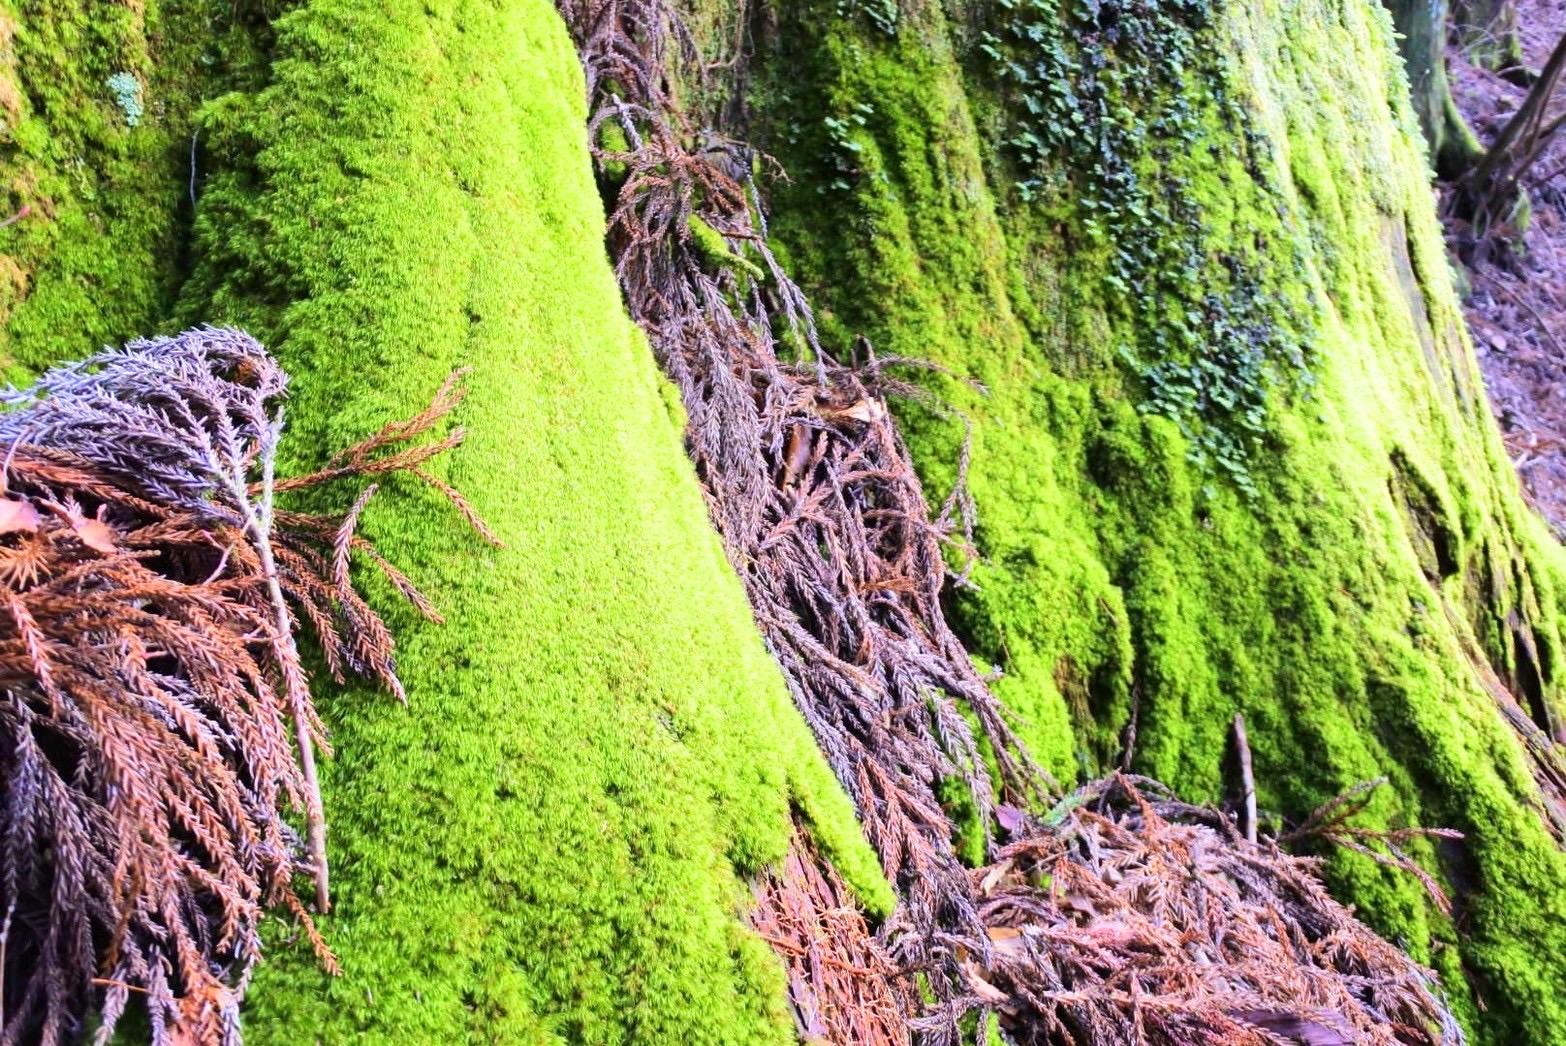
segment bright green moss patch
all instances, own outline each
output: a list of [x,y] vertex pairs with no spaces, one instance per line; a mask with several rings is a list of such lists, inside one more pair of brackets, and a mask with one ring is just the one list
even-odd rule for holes
[[192,144],[190,114],[209,82],[213,54],[232,33],[228,6],[173,0],[94,2],[90,0],[5,0],[0,12],[0,220],[27,209],[28,213],[0,233],[0,366],[36,368],[153,331],[169,310],[183,274],[183,239],[191,217]]
[[210,103],[202,123],[211,165],[196,226],[194,274],[183,292],[182,318],[242,324],[265,340],[295,376],[288,442],[301,466],[409,411],[459,365],[472,368],[460,420],[470,435],[439,467],[506,541],[504,551],[486,547],[434,493],[397,483],[373,502],[364,527],[383,552],[423,585],[447,619],[437,626],[394,615],[409,705],[359,689],[324,701],[338,755],[323,770],[337,910],[323,927],[346,972],[333,980],[279,937],[247,998],[248,1042],[790,1042],[778,962],[739,920],[750,899],[741,877],[782,856],[796,807],[875,910],[889,907],[890,894],[753,627],[741,592],[711,532],[650,352],[624,315],[601,245],[602,218],[588,168],[580,76],[566,35],[547,0],[495,4],[466,0],[316,0],[277,20],[270,86]]
[[[1566,1012],[1566,859],[1534,811],[1527,762],[1467,655],[1489,662],[1542,723],[1559,714],[1561,553],[1523,508],[1494,432],[1451,291],[1417,136],[1386,18],[1377,4],[1168,5],[1194,34],[1187,97],[1139,62],[1166,61],[1155,46],[1117,50],[1103,72],[1103,170],[1087,169],[1072,134],[1026,155],[1012,142],[1033,117],[983,48],[1024,7],[1049,31],[1110,33],[1109,5],[909,4],[891,37],[826,1],[788,3],[764,49],[754,101],[764,140],[796,180],[774,190],[774,231],[837,338],[865,332],[883,353],[931,359],[989,387],[981,395],[952,380],[933,384],[973,420],[971,485],[981,513],[976,588],[954,595],[954,616],[975,652],[1006,670],[997,688],[1039,756],[1066,779],[1103,771],[1132,743],[1132,763],[1195,799],[1220,799],[1232,786],[1230,720],[1245,712],[1264,809],[1289,822],[1360,779],[1389,777],[1364,823],[1447,825],[1468,833],[1462,845],[1418,851],[1453,889],[1456,919],[1442,917],[1412,878],[1340,852],[1328,864],[1334,887],[1376,926],[1440,971],[1476,1042],[1553,1042]],[[1219,276],[1229,253],[1266,306],[1257,315],[1299,341],[1309,384],[1260,383],[1261,429],[1240,428],[1252,491],[1202,447],[1204,424],[1156,402],[1161,362],[1200,379],[1202,354],[1227,334],[1205,309],[1238,285]],[[1148,278],[1131,283],[1105,215],[1105,171],[1193,209],[1198,221],[1170,233],[1200,254],[1191,264],[1165,252],[1131,259]],[[950,482],[962,426],[911,406],[901,413],[933,498]],[[1081,74],[1069,66],[1037,82],[1055,92]],[[1109,216],[1123,232],[1141,227],[1135,213]]]

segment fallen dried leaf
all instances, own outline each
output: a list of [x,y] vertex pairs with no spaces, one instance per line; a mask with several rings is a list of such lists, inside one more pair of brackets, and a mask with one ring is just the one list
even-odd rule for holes
[[115,553],[119,547],[115,533],[107,524],[100,520],[81,517],[73,517],[70,522],[78,538],[84,545],[106,555]]
[[1006,993],[999,990],[981,975],[982,971],[980,967],[971,961],[962,963],[962,969],[969,987],[973,994],[983,1002],[993,1005],[1010,1002],[1010,998]]

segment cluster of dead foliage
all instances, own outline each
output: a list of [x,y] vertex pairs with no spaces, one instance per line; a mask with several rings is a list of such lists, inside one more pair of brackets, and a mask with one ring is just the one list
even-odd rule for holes
[[[970,996],[952,944],[986,948],[982,925],[935,786],[941,779],[962,779],[986,828],[998,799],[1020,806],[1043,800],[1049,792],[941,614],[942,542],[954,534],[965,506],[958,496],[934,519],[884,401],[900,388],[881,362],[850,370],[820,352],[804,298],[770,254],[749,189],[724,170],[749,170],[741,147],[712,140],[698,156],[666,93],[665,41],[678,40],[678,19],[661,0],[583,0],[563,5],[584,61],[593,110],[591,129],[601,165],[623,171],[608,230],[611,249],[630,312],[648,333],[661,365],[681,390],[689,419],[687,445],[708,495],[711,515],[742,578],[764,635],[792,686],[794,698],[859,811],[864,829],[903,900],[887,942],[900,966],[922,970],[941,1005],[931,1024],[954,1030]],[[793,365],[778,358],[774,318],[812,361]],[[733,260],[715,259],[697,237],[702,225],[722,236]],[[966,709],[999,761],[1001,780],[993,783]]]
[[[667,0],[559,0],[587,73],[592,145],[611,204],[608,239],[624,296],[688,409],[687,447],[707,492],[711,516],[744,583],[758,623],[824,753],[850,796],[901,902],[879,934],[881,949],[827,940],[833,932],[858,933],[835,915],[843,899],[796,850],[756,916],[792,971],[791,994],[806,1031],[846,1042],[952,1044],[993,1015],[1013,1042],[1337,1042],[1317,1029],[1361,1029],[1389,1016],[1374,1042],[1454,1043],[1461,1037],[1417,967],[1334,906],[1301,862],[1205,825],[1167,823],[1123,781],[1075,798],[1060,824],[1036,824],[1022,810],[1048,809],[1059,792],[1030,759],[942,614],[943,543],[965,544],[972,508],[960,488],[933,514],[886,405],[889,397],[919,394],[862,344],[863,363],[844,367],[819,346],[807,301],[771,256],[748,148],[686,123],[669,85],[700,72],[693,45]],[[994,864],[976,873],[962,866],[938,787],[963,781]],[[855,982],[885,978],[884,953],[895,971],[889,992]],[[903,1005],[900,1027],[885,1019],[890,999]]]
[[[1311,860],[1286,854],[1274,841],[1249,842],[1222,813],[1177,802],[1155,782],[1117,775],[1087,786],[1064,800],[1031,832],[1001,849],[991,865],[971,873],[991,943],[991,960],[969,976],[1015,1043],[1215,1043],[1329,1046],[1462,1043],[1462,1032],[1433,991],[1433,976],[1367,929],[1324,891]],[[1346,821],[1355,799],[1335,800],[1310,827],[1360,847]]]
[[907,1043],[905,1016],[911,1007],[902,978],[867,924],[852,895],[831,864],[812,848],[807,830],[796,831],[782,866],[765,872],[754,886],[756,905],[752,917],[753,926],[781,957],[789,978],[789,998],[802,1039],[812,1046],[847,1044],[870,1046]]
[[0,1043],[54,1043],[79,1039],[88,1009],[102,1010],[96,1041],[107,1041],[133,993],[144,997],[154,1043],[237,1043],[239,999],[260,949],[259,922],[268,907],[292,912],[328,969],[336,965],[293,886],[296,876],[313,876],[319,908],[327,904],[324,826],[313,760],[327,746],[293,636],[302,621],[313,630],[333,676],[351,672],[379,680],[400,695],[389,631],[351,584],[348,561],[355,551],[377,565],[403,594],[434,616],[410,582],[354,532],[374,485],[366,487],[342,517],[282,511],[273,496],[342,479],[413,470],[460,439],[461,432],[420,444],[459,397],[449,385],[428,410],[337,456],[323,472],[288,480],[273,477],[286,376],[255,341],[235,331],[204,329],[99,354],[7,396],[13,410],[0,416],[0,601]]

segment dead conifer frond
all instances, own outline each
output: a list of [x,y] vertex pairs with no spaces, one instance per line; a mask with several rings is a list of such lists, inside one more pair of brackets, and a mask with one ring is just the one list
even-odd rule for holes
[[[1126,785],[1068,798],[1058,821],[1032,822],[1025,812],[1059,797],[1055,786],[1033,763],[942,613],[943,543],[967,544],[973,508],[960,482],[940,513],[933,514],[886,404],[917,391],[892,379],[866,342],[861,366],[842,366],[821,350],[806,299],[771,255],[747,147],[685,121],[668,85],[701,76],[691,40],[669,0],[558,0],[586,70],[594,157],[615,194],[607,237],[625,301],[684,400],[687,446],[707,493],[710,515],[745,586],[754,615],[822,751],[851,798],[901,902],[880,933],[908,1031],[923,1046],[962,1042],[965,1019],[999,1015],[1005,1036],[1018,1043],[1264,1043],[1358,1041],[1342,1036],[1379,1011],[1403,1022],[1362,1041],[1454,1046],[1462,1036],[1415,966],[1336,908],[1301,863],[1272,847],[1168,821]],[[993,864],[975,875],[961,865],[939,788],[953,778],[965,782]],[[1086,925],[1047,886],[1057,867],[1067,882],[1103,869],[1111,921]],[[1263,969],[1223,950],[1227,921],[1278,937]],[[1157,923],[1171,907],[1190,904],[1218,922],[1181,935]],[[1213,863],[1212,879],[1188,876],[1166,844]],[[799,928],[776,949],[798,981],[795,949],[808,932]],[[828,995],[854,1015],[853,986],[827,982]],[[774,885],[761,898],[764,927],[782,904]],[[1096,856],[1073,853],[1104,838],[1120,848]],[[1135,874],[1131,854],[1161,869]],[[808,878],[795,852],[793,882]],[[1093,798],[1097,812],[1070,813]],[[1271,901],[1291,903],[1274,917]]]
[[1279,845],[1289,846],[1315,838],[1368,857],[1377,862],[1397,869],[1416,878],[1444,914],[1451,915],[1451,903],[1442,887],[1404,848],[1417,839],[1463,839],[1462,833],[1450,829],[1415,827],[1395,829],[1373,829],[1353,825],[1352,820],[1367,807],[1374,792],[1387,783],[1386,778],[1376,778],[1357,785],[1319,807],[1298,828],[1278,836]]
[[971,964],[969,975],[1013,1042],[1026,1046],[1060,1043],[1238,1044],[1323,1043],[1431,1046],[1462,1043],[1462,1033],[1434,991],[1434,976],[1362,925],[1325,891],[1310,860],[1285,854],[1271,839],[1251,844],[1223,814],[1177,802],[1153,782],[1117,775],[1083,787],[1032,832],[1001,850],[995,863],[972,874],[991,944],[989,960]]
[[[30,389],[3,394],[12,408],[0,421],[0,881],[0,1042],[50,1044],[75,1040],[93,1003],[103,1011],[97,1042],[107,1042],[132,993],[145,998],[154,1043],[238,1043],[238,1002],[260,950],[259,923],[267,907],[292,912],[328,970],[336,964],[292,886],[299,873],[316,878],[318,907],[327,904],[324,830],[313,759],[326,742],[293,637],[301,621],[314,629],[333,674],[355,671],[400,692],[387,627],[351,584],[346,557],[369,544],[352,532],[370,486],[341,518],[278,511],[272,501],[276,490],[415,467],[454,440],[407,448],[455,406],[455,391],[444,390],[433,411],[348,451],[329,472],[281,484],[273,476],[286,376],[255,341],[239,332],[206,328],[105,352],[47,373]],[[292,811],[305,825],[303,841],[284,817]]]
[[[1051,792],[944,619],[939,600],[945,577],[943,542],[964,540],[966,498],[955,497],[949,515],[933,517],[885,401],[909,389],[892,378],[884,360],[846,368],[821,353],[806,299],[772,258],[749,187],[728,172],[750,170],[742,146],[712,137],[699,155],[687,146],[690,134],[665,90],[668,41],[685,41],[678,17],[663,0],[569,0],[561,8],[576,33],[592,98],[592,131],[601,164],[623,165],[627,173],[610,218],[609,240],[629,311],[648,333],[663,369],[680,388],[688,415],[687,446],[708,494],[711,516],[744,583],[759,625],[824,753],[856,805],[864,828],[903,900],[890,946],[897,962],[924,971],[944,1007],[963,995],[960,969],[942,935],[954,933],[977,944],[984,934],[936,787],[944,779],[964,780],[987,831],[997,796],[1018,806],[1043,799]],[[734,252],[753,251],[760,264],[717,265],[695,240],[693,220],[716,232]],[[813,360],[796,364],[780,359],[774,321]],[[602,148],[611,121],[629,150]],[[995,757],[1002,779],[992,782],[984,751]]]
[[790,1000],[803,1041],[808,1044],[853,1044],[857,1046],[906,1046],[909,1040],[904,1016],[912,1003],[900,996],[901,985],[895,968],[869,929],[850,892],[829,861],[814,850],[805,831],[796,831],[781,867],[765,873],[755,887],[757,905],[750,918],[756,930],[782,958],[788,975]]

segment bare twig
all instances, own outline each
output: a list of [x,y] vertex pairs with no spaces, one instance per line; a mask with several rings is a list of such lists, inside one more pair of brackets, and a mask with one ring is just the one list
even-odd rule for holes
[[1545,111],[1566,66],[1566,33],[1557,42],[1538,79],[1530,89],[1516,112],[1506,123],[1482,158],[1460,181],[1459,196],[1464,214],[1472,218],[1476,229],[1483,233],[1498,212],[1515,198],[1519,181],[1541,152],[1540,146],[1564,123],[1560,118],[1544,124]]
[[1244,834],[1247,841],[1253,844],[1257,843],[1257,811],[1256,792],[1250,748],[1248,742],[1243,714],[1236,711],[1233,722],[1233,727],[1240,772],[1244,815],[1243,824]]

